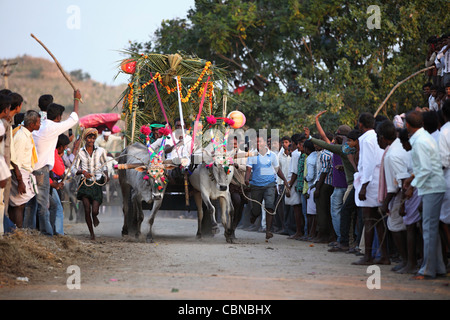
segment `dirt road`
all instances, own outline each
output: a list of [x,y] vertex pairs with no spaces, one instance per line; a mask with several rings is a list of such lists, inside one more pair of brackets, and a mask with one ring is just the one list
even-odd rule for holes
[[[90,259],[82,257],[60,262],[60,266],[13,287],[0,288],[0,299],[113,299],[132,300],[145,299],[180,300],[184,299],[203,300],[284,300],[349,299],[364,300],[419,299],[450,300],[450,277],[421,281],[409,280],[410,276],[397,274],[389,270],[393,266],[380,266],[378,282],[369,280],[369,284],[380,283],[380,289],[368,289],[368,277],[378,275],[368,271],[367,267],[350,265],[360,257],[344,253],[328,253],[326,244],[313,244],[289,239],[285,236],[277,235],[266,244],[263,233],[236,230],[237,241],[232,244],[226,243],[223,233],[201,240],[195,238],[197,223],[195,219],[178,218],[158,216],[154,225],[155,243],[146,243],[144,237],[138,241],[121,238],[122,219],[120,209],[116,208],[100,214],[100,224],[96,231],[98,238],[95,244],[89,240],[86,224],[66,223],[65,228],[68,235],[75,238],[89,249]],[[68,289],[67,279],[76,273],[66,273],[69,265],[79,266],[80,289]],[[147,233],[147,214],[142,232]]]

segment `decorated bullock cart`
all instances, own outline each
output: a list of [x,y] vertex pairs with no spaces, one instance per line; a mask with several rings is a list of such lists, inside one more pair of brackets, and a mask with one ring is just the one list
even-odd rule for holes
[[[211,229],[217,231],[214,212],[215,208],[208,197],[220,199],[228,192],[226,187],[217,192],[221,196],[211,195],[209,181],[215,179],[216,185],[220,188],[231,180],[233,169],[233,157],[227,149],[227,138],[232,128],[240,128],[245,121],[239,112],[233,120],[226,112],[228,88],[225,71],[204,60],[175,54],[171,55],[153,54],[140,55],[130,53],[131,57],[121,63],[119,71],[130,75],[130,81],[122,96],[123,101],[122,116],[126,124],[125,132],[128,145],[118,159],[119,178],[123,193],[124,226],[122,230],[123,234],[139,236],[143,217],[142,209],[151,209],[150,228],[147,239],[152,240],[152,227],[156,212],[160,210],[176,210],[199,211],[199,228],[197,236],[201,236],[202,225],[208,227],[201,219],[202,208],[212,211],[211,220]],[[228,197],[226,201],[221,200],[222,218],[228,240],[225,211],[229,214],[233,209]],[[180,128],[174,127],[175,119],[179,119]],[[167,158],[167,150],[171,150],[172,157]],[[220,180],[224,181],[222,186]]]

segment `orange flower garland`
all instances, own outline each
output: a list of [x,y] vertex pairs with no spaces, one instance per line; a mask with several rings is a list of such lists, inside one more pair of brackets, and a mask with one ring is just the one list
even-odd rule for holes
[[128,101],[128,105],[130,112],[132,111],[133,99],[133,92],[134,94],[133,84],[131,83],[129,83],[130,90],[128,94],[127,101]]
[[[182,102],[184,103],[188,102],[191,96],[192,92],[198,88],[203,78],[208,71],[212,63],[208,61],[194,85],[188,89],[187,95],[183,98],[182,93],[181,77],[178,75],[178,89],[180,93],[180,97]],[[158,71],[150,80],[142,85],[140,89],[144,89],[158,79],[160,83],[167,91],[169,95],[177,91],[177,88],[171,88],[163,83],[161,75]],[[130,111],[132,111],[133,99],[134,90],[133,87],[133,83],[129,83],[128,85],[130,88],[127,98],[128,106]],[[211,81],[208,86],[208,91],[206,95],[209,99],[210,104],[212,110],[212,103],[213,91],[214,87]],[[203,88],[201,86],[199,90],[199,95],[201,95],[200,92],[203,92]],[[141,56],[145,59],[148,57],[143,55]]]

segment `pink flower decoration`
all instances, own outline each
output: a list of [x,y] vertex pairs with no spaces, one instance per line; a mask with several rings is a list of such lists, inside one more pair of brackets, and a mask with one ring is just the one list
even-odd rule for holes
[[206,119],[209,124],[212,125],[216,124],[217,120],[216,119],[212,114],[211,116],[207,116]]
[[228,124],[230,126],[234,125],[235,121],[229,118],[225,118],[224,120],[226,124]]
[[151,133],[151,129],[147,126],[143,125],[140,129],[140,132],[145,135],[147,136]]
[[213,165],[213,163],[209,164],[206,164],[205,167],[207,168],[211,168]]
[[149,176],[147,175],[146,174],[143,178],[143,180],[149,180]]
[[158,131],[159,134],[163,136],[169,136],[171,132],[170,128],[166,127],[162,128],[161,127]]

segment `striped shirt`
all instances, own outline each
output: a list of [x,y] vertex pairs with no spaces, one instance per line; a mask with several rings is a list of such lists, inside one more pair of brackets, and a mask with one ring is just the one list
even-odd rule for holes
[[[78,156],[73,166],[72,172],[74,176],[78,170],[83,170],[95,176],[95,180],[99,180],[102,176],[104,171],[107,171],[107,166],[106,164],[107,160],[106,150],[100,147],[95,147],[91,156],[85,148],[84,146],[79,152]],[[87,179],[92,181],[94,179]]]
[[317,176],[318,176],[318,179],[322,173],[326,173],[326,176],[324,182],[325,184],[332,185],[333,180],[332,179],[332,153],[328,150],[324,149],[322,153],[320,154],[319,161],[320,165]]

